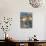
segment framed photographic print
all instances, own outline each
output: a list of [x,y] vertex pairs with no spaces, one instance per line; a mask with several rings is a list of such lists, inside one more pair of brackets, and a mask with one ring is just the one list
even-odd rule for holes
[[20,27],[23,28],[32,28],[32,13],[30,12],[21,12],[20,15]]

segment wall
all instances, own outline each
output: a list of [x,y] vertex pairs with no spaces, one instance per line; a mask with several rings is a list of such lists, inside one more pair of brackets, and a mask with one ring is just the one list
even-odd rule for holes
[[[14,37],[14,40],[16,38],[17,40],[26,40],[29,39],[29,37],[31,37],[35,34],[37,35],[37,39],[39,39],[39,40],[44,40],[45,39],[45,34],[46,34],[45,32],[45,21],[46,21],[45,19],[46,13],[45,13],[46,12],[46,8],[43,3],[43,7],[40,7],[40,8],[34,8],[30,6],[29,1],[28,0],[0,0],[0,18],[1,18],[3,17],[6,16],[6,17],[12,17],[14,19],[12,20],[13,22],[12,22],[12,25],[10,31],[8,31],[9,34],[12,35],[11,37]],[[23,12],[32,12],[33,15],[33,27],[31,29],[22,29],[20,28],[20,12],[24,11]],[[1,30],[0,35],[3,35],[1,33],[5,34]],[[4,37],[0,36],[0,39],[4,38]],[[45,33],[45,34],[44,34]]]

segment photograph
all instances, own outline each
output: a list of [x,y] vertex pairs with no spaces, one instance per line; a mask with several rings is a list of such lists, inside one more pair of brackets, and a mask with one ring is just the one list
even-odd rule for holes
[[23,28],[32,28],[32,13],[30,12],[21,12],[20,15],[20,27]]

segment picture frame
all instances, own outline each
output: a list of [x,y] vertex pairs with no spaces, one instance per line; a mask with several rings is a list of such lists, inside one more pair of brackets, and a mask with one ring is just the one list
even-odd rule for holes
[[20,27],[23,28],[32,28],[32,12],[21,12],[20,15]]

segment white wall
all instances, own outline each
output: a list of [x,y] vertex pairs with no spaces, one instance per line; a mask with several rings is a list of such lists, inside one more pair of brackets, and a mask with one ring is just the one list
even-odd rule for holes
[[[40,7],[40,8],[34,8],[30,6],[29,1],[28,0],[0,0],[0,17],[6,16],[6,17],[12,17],[13,19],[12,25],[10,31],[7,32],[10,33],[10,35],[12,35],[14,38],[16,38],[17,40],[26,40],[29,39],[29,37],[31,37],[35,34],[37,35],[37,37],[39,40],[44,40],[45,39],[45,35],[46,33],[45,33],[45,30],[46,30],[45,28],[45,22],[46,20],[45,20],[45,15],[46,15],[45,11],[46,12],[46,9],[43,3],[43,7]],[[24,11],[23,12],[32,12],[33,15],[32,15],[33,16],[33,26],[32,29],[22,29],[20,28],[20,12]],[[2,39],[2,36],[0,36],[0,39]],[[2,31],[0,33],[2,33]],[[45,34],[44,33],[45,33]]]

